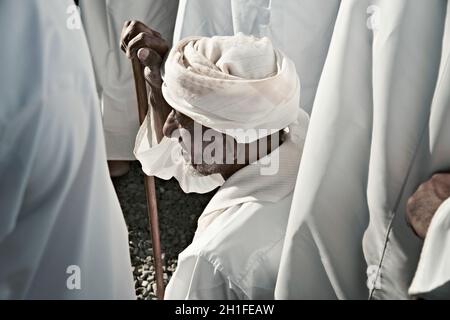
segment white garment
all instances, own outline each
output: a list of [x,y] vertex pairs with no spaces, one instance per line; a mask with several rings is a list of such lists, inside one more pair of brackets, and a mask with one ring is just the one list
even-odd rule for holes
[[[281,52],[274,48],[269,38],[259,38],[239,34],[235,36],[211,37],[189,37],[176,44],[169,54],[165,67],[165,73],[162,91],[165,99],[173,108],[202,125],[233,137],[239,143],[250,143],[285,128],[297,118],[299,113],[300,83],[293,62]],[[249,129],[255,130],[253,137],[245,132]]]
[[[315,298],[366,299],[409,299],[411,294],[436,298],[449,298],[450,266],[449,220],[450,213],[448,201],[443,204],[434,217],[424,244],[413,233],[405,220],[405,208],[407,200],[434,172],[447,171],[450,166],[450,50],[450,8],[447,1],[396,0],[351,0],[342,1],[327,59],[317,93],[292,207],[275,296],[281,299],[295,299],[311,297],[311,290],[322,288]],[[313,269],[302,253],[303,240],[302,236],[304,228],[312,230],[317,254],[323,267]]]
[[174,43],[188,36],[200,36],[233,35],[240,32],[259,37],[267,36],[271,39],[275,47],[284,52],[295,64],[302,85],[301,106],[306,112],[310,113],[324,62],[326,57],[340,1],[336,0],[236,0],[180,0],[180,4],[177,19],[174,35]]
[[97,86],[102,106],[103,122],[108,160],[134,160],[133,149],[137,132],[139,128],[136,95],[131,65],[130,61],[120,49],[120,37],[123,25],[128,20],[139,20],[160,33],[170,43],[172,38],[178,5],[178,0],[135,0],[131,1],[115,0],[80,0],[81,12],[87,35],[96,74]]
[[281,252],[292,198],[292,194],[307,128],[307,121],[292,125],[286,141],[266,158],[279,159],[279,171],[274,175],[261,175],[261,163],[254,163],[238,171],[226,181],[209,203],[199,220],[199,228],[191,245],[179,255],[178,266],[166,290],[165,299],[273,299]]
[[[7,45],[2,47],[0,68],[0,299],[135,299],[134,287],[129,252],[127,231],[120,207],[108,173],[101,121],[92,66],[83,29],[71,30],[66,27],[66,11],[73,2],[68,0],[28,1],[1,0],[0,5],[0,36]],[[77,290],[77,278],[82,289]]]

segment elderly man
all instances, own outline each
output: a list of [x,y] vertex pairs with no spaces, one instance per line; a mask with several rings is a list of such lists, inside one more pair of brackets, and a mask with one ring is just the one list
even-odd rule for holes
[[295,179],[299,164],[309,116],[299,108],[299,82],[293,62],[272,46],[270,40],[244,36],[204,38],[198,37],[184,39],[175,46],[166,59],[164,81],[160,75],[161,62],[168,50],[168,46],[159,33],[134,20],[125,24],[122,36],[122,47],[130,59],[137,56],[146,67],[145,72],[151,91],[151,117],[159,145],[151,144],[148,137],[149,125],[145,122],[139,133],[135,153],[146,173],[167,179],[176,176],[185,192],[207,192],[221,186],[200,217],[197,233],[192,243],[179,257],[179,266],[167,288],[166,299],[272,299]]

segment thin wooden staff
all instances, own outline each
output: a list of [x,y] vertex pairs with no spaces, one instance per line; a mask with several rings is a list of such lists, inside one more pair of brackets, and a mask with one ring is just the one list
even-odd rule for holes
[[[157,286],[156,293],[158,299],[163,300],[164,296],[163,264],[161,253],[160,235],[159,228],[155,183],[154,177],[145,175],[144,181],[147,203],[148,216],[152,241],[154,261],[155,261],[156,283]],[[143,66],[137,58],[132,58],[132,64],[134,77],[138,104],[139,118],[140,124],[144,123],[149,107],[148,102],[147,89]]]

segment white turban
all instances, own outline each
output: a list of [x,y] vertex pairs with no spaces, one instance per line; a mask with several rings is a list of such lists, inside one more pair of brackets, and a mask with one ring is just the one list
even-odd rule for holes
[[[260,39],[239,34],[235,36],[206,38],[202,37],[190,37],[179,42],[169,54],[165,67],[163,94],[166,100],[174,109],[207,127],[232,136],[240,143],[248,143],[270,134],[270,130],[280,130],[285,128],[296,120],[299,112],[300,84],[294,63],[281,52],[275,49],[268,38]],[[261,129],[257,136],[249,137],[240,129]]]

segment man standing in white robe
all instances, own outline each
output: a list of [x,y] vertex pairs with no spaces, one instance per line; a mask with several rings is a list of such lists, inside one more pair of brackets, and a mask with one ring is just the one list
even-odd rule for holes
[[[199,219],[197,232],[191,245],[180,254],[177,268],[166,290],[165,299],[273,299],[279,263],[294,185],[308,123],[308,115],[298,108],[300,89],[294,63],[281,52],[273,48],[269,39],[244,36],[204,38],[196,37],[185,39],[174,46],[167,59],[163,83],[160,74],[162,59],[168,51],[168,45],[157,33],[139,22],[130,22],[123,30],[123,48],[129,58],[138,57],[146,67],[146,76],[151,88],[150,99],[152,106],[148,121],[152,120],[158,143],[152,144],[148,136],[149,126],[146,121],[139,132],[135,152],[146,173],[166,179],[176,177],[185,192],[207,192],[221,186]],[[219,161],[231,150],[245,156],[245,162],[237,162],[235,152],[231,163]],[[209,162],[202,158],[196,163],[197,156],[208,154],[207,150],[218,143]],[[251,148],[258,148],[258,153],[252,162]],[[252,129],[261,129],[251,136]],[[195,141],[200,133],[200,142]]]
[[129,161],[135,160],[133,149],[139,126],[136,97],[132,72],[129,60],[124,57],[120,50],[120,33],[125,21],[130,20],[138,20],[143,21],[159,31],[165,39],[172,40],[178,5],[178,0],[84,0],[80,0],[81,13],[91,51],[97,83],[97,88],[102,108],[103,122],[107,153],[111,175],[114,177],[124,175],[129,169]]
[[135,299],[126,225],[107,169],[103,133],[92,65],[84,32],[79,23],[69,19],[80,19],[66,14],[74,2],[67,0],[28,1],[1,0],[0,5],[0,33],[3,44],[0,57],[0,287],[0,299]]
[[[276,298],[283,299],[317,298],[370,299],[450,298],[450,185],[448,172],[450,168],[450,7],[449,1],[391,0],[342,0],[333,36],[314,104],[308,136],[298,177],[276,290]],[[305,230],[312,234],[314,241],[304,241]]]

